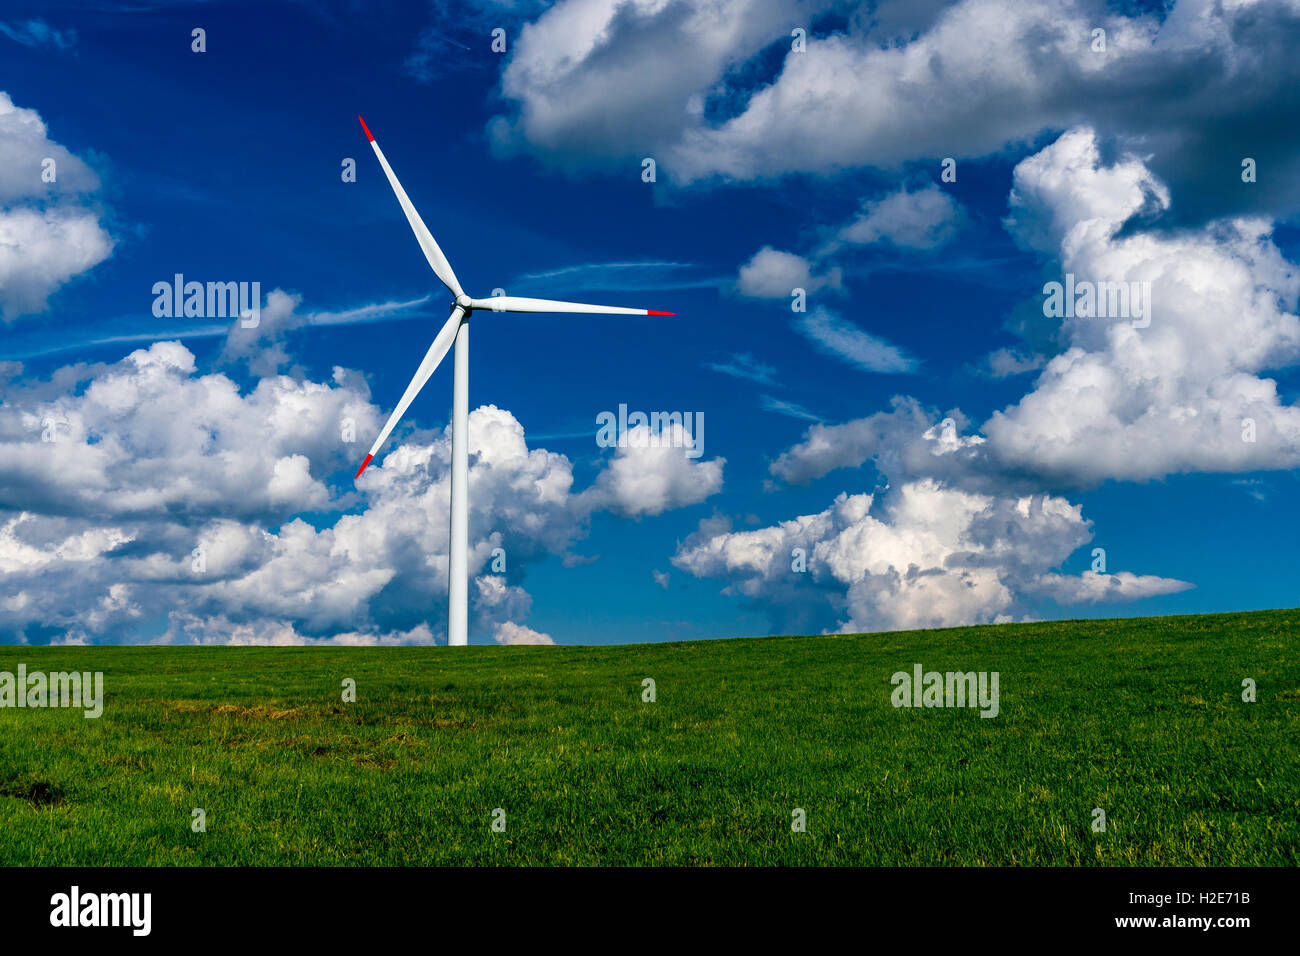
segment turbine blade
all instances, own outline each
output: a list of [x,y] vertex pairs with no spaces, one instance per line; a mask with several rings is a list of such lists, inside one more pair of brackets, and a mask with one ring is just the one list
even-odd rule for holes
[[400,401],[364,460],[354,479],[359,479],[418,393],[436,369],[451,347],[464,314],[464,310],[457,306],[452,311],[450,317],[434,339]]
[[529,313],[586,313],[640,315],[676,315],[671,312],[587,304],[532,298],[509,296],[495,296],[485,299],[471,299],[471,308],[475,310]]
[[464,293],[447,259],[411,202],[363,119],[359,116],[358,118],[418,241],[433,271],[457,299]]

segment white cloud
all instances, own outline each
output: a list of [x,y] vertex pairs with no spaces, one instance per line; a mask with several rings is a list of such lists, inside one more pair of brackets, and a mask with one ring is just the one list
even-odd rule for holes
[[305,324],[308,318],[297,311],[302,301],[301,294],[292,294],[276,287],[267,294],[265,304],[257,303],[259,310],[257,325],[247,328],[242,319],[233,319],[217,362],[224,363],[246,362],[251,374],[258,377],[274,376],[290,361],[285,342],[287,333]]
[[[0,91],[0,318],[8,322],[23,314],[45,311],[49,296],[70,279],[85,272],[109,256],[115,243],[99,222],[98,212],[86,204],[99,187],[98,179],[85,163],[48,138],[46,127],[36,111],[16,107],[8,94]],[[53,161],[54,182],[44,182],[47,159]]]
[[130,541],[132,537],[118,528],[110,526],[90,528],[81,532],[42,540],[44,536],[38,533],[35,540],[25,539],[20,533],[24,525],[36,525],[35,516],[25,512],[20,512],[0,526],[0,573],[9,574],[43,568],[58,563],[66,567],[65,562],[83,562],[90,561]]
[[764,410],[806,421],[821,421],[820,417],[800,404],[768,395],[761,395],[759,405]]
[[1013,348],[1000,348],[991,352],[985,359],[980,370],[991,378],[1000,379],[1023,374],[1041,369],[1047,360],[1042,355],[1026,353],[1022,350]]
[[[809,39],[806,53],[785,52],[780,70],[769,84],[730,88],[727,74],[832,4],[727,0],[721,3],[639,0],[617,5],[591,0],[564,0],[524,28],[501,82],[502,95],[518,105],[514,115],[497,117],[490,128],[498,143],[571,162],[613,161],[634,155],[660,155],[667,174],[683,182],[713,176],[752,180],[797,171],[828,173],[861,165],[896,166],[916,156],[986,155],[1056,122],[1073,107],[1070,90],[1150,46],[1155,21],[1096,15],[1082,4],[1026,5],[994,0],[966,0],[947,9],[910,41],[882,43],[854,17],[847,32]],[[1099,24],[1109,27],[1110,54],[1100,57],[1089,50],[1090,28]],[[722,121],[712,121],[704,106],[710,95],[739,102]]]
[[702,451],[702,432],[698,424],[693,435],[676,422],[655,430],[643,424],[628,430],[625,443],[617,447],[613,457],[584,496],[589,507],[607,509],[628,517],[656,515],[668,510],[697,503],[722,490],[724,458],[706,459],[690,456],[698,448]]
[[1141,481],[1189,471],[1229,473],[1292,468],[1300,463],[1300,406],[1283,402],[1276,383],[1264,371],[1294,366],[1300,359],[1300,318],[1294,312],[1300,291],[1300,270],[1280,254],[1265,222],[1241,218],[1168,234],[1124,227],[1134,215],[1169,204],[1169,193],[1140,160],[1127,155],[1105,164],[1093,131],[1076,128],[1017,166],[1007,227],[1021,244],[1045,257],[1060,280],[1068,273],[1082,282],[1150,283],[1147,317],[1079,317],[1059,319],[1063,352],[1049,359],[1004,349],[988,356],[989,374],[999,376],[1043,369],[1029,392],[1014,405],[995,413],[980,429],[987,442],[977,454],[961,456],[959,470],[918,455],[920,431],[933,425],[932,415],[908,400],[885,412],[837,425],[816,426],[772,465],[774,475],[802,483],[836,468],[859,466],[871,459],[891,478],[933,475],[971,487],[997,479],[1023,482],[1028,475],[1055,488],[1087,486],[1109,479]]
[[[0,605],[0,633],[27,640],[138,640],[144,625],[163,642],[408,643],[444,634],[447,563],[450,436],[398,439],[352,490],[350,478],[366,437],[382,423],[358,374],[335,368],[332,384],[267,375],[246,393],[224,374],[199,374],[193,354],[176,342],[160,342],[109,365],[73,366],[42,380],[6,384],[0,406],[0,510],[0,569],[7,587]],[[689,460],[683,448],[642,448],[637,439],[614,452],[589,489],[576,493],[568,458],[527,444],[522,426],[508,411],[485,405],[470,413],[470,522],[471,626],[474,631],[521,641],[547,637],[522,625],[532,600],[519,582],[490,568],[494,549],[504,549],[512,576],[553,555],[568,556],[594,509],[641,517],[700,500],[720,488],[723,462]],[[298,517],[311,511],[336,513],[328,521]]]
[[714,363],[706,363],[706,367],[718,372],[737,378],[751,381],[761,384],[769,385],[775,383],[776,368],[759,360],[749,352],[735,354],[723,361]]
[[[1300,461],[1300,408],[1281,403],[1275,383],[1259,373],[1300,361],[1300,321],[1294,313],[1300,289],[1300,270],[1281,256],[1262,221],[1240,219],[1168,234],[1123,228],[1133,216],[1169,205],[1170,194],[1142,161],[1127,155],[1104,163],[1093,131],[1076,128],[1017,167],[1007,226],[1020,242],[1084,281],[1150,282],[1150,324],[1131,317],[1060,319],[1064,351],[1048,361],[1028,395],[992,417],[977,434],[956,409],[947,424],[913,399],[896,398],[891,410],[837,425],[815,425],[770,466],[775,476],[797,483],[869,463],[891,483],[884,500],[842,495],[828,511],[753,533],[706,528],[678,552],[679,566],[701,576],[717,576],[779,617],[789,617],[800,590],[785,568],[792,546],[824,560],[810,567],[809,578],[846,627],[903,627],[996,620],[1025,614],[1033,600],[1091,604],[1178,593],[1190,583],[1136,572],[1063,574],[1054,568],[1092,536],[1075,505],[1037,489],[1091,484],[1108,479],[1144,480],[1183,471],[1226,472],[1295,467]],[[1017,352],[989,361],[1012,371],[1036,363]],[[1243,440],[1245,421],[1254,421],[1255,441]]]
[[[679,551],[674,563],[693,574],[722,577],[735,592],[789,617],[819,592],[844,626],[906,626],[1023,616],[1034,598],[1084,603],[1175,593],[1187,583],[1138,573],[1064,575],[1058,564],[1091,536],[1076,507],[1050,491],[1107,480],[1146,480],[1180,472],[1293,468],[1300,464],[1300,406],[1285,402],[1268,374],[1300,360],[1299,271],[1279,253],[1260,214],[1300,210],[1300,179],[1285,175],[1243,190],[1236,176],[1242,132],[1288,128],[1300,119],[1293,91],[1300,75],[1292,49],[1300,15],[1297,3],[1209,3],[1181,0],[1159,15],[1124,16],[1093,0],[1043,4],[961,0],[943,9],[887,4],[850,12],[845,27],[784,58],[775,77],[755,68],[756,42],[744,28],[699,38],[702,3],[662,0],[613,9],[566,0],[541,17],[535,38],[570,27],[568,42],[519,48],[501,91],[520,106],[495,129],[549,161],[619,164],[649,154],[675,184],[722,180],[759,181],[805,173],[831,176],[860,167],[895,170],[917,161],[991,156],[1060,128],[1070,131],[1017,167],[1007,227],[1022,248],[1043,256],[1051,277],[1151,283],[1153,315],[1144,329],[1125,319],[1063,319],[1054,345],[996,350],[984,360],[991,378],[1038,372],[1028,394],[974,431],[959,410],[941,414],[900,397],[892,409],[839,425],[816,424],[771,466],[773,475],[796,483],[869,463],[889,485],[879,497],[843,495],[824,512],[756,531],[735,532],[711,520]],[[752,297],[787,298],[794,287],[840,288],[842,276],[826,271],[828,257],[854,243],[887,242],[905,249],[939,248],[963,212],[936,186],[879,199],[808,257],[764,246],[739,272],[736,291]],[[815,347],[870,370],[909,371],[916,360],[823,308],[798,320]],[[630,123],[644,89],[623,90],[617,79],[638,71],[673,90],[646,124]],[[1260,134],[1249,141],[1263,168],[1291,169],[1300,158],[1294,139]],[[657,68],[666,36],[677,52],[710,41],[714,52],[674,78]],[[821,549],[822,571],[791,576],[789,551],[796,541]],[[1094,27],[1106,29],[1106,50],[1092,49]],[[1192,227],[1155,233],[1149,222]]]
[[722,284],[720,279],[701,275],[697,266],[690,262],[639,261],[587,263],[522,274],[513,279],[509,284],[512,294],[550,293],[559,288],[567,289],[569,293],[593,291],[647,291],[660,292],[673,289],[714,288]]
[[891,448],[906,445],[907,436],[919,437],[930,424],[929,418],[916,400],[899,398],[894,401],[894,412],[881,412],[845,423],[833,424],[818,423],[808,429],[803,440],[781,454],[770,466],[771,473],[791,484],[805,484],[834,470],[842,468],[856,468]]
[[801,315],[797,321],[798,326],[817,348],[826,353],[869,372],[882,373],[911,373],[917,370],[917,361],[899,348],[876,336],[866,332],[826,308],[820,306]]
[[1245,490],[1256,502],[1267,503],[1273,490],[1271,485],[1262,479],[1236,479],[1230,483]]
[[95,215],[67,210],[39,210],[21,208],[12,210],[0,210],[0,305],[5,321],[20,315],[44,311],[50,294],[71,278],[84,272],[108,257],[113,245],[112,241],[99,225]]
[[735,288],[738,293],[746,297],[790,299],[795,289],[803,289],[807,294],[825,288],[839,290],[842,284],[842,276],[839,268],[833,268],[821,275],[813,276],[810,261],[797,255],[766,246],[761,249],[740,269]]
[[684,124],[700,122],[705,95],[732,67],[738,66],[818,10],[830,6],[829,0],[803,4],[790,0],[718,0],[709,4],[677,0],[563,0],[521,29],[501,81],[502,96],[518,105],[510,115],[496,116],[489,125],[490,140],[503,152],[525,149],[566,166],[603,164],[658,154],[679,137]]
[[[1018,4],[995,0],[965,0],[946,9],[932,26],[908,43],[881,45],[863,33],[838,34],[813,41],[805,55],[788,54],[777,79],[750,97],[743,112],[717,125],[691,124],[673,150],[671,168],[684,180],[720,175],[739,179],[774,177],[793,172],[827,173],[862,165],[896,167],[916,157],[974,157],[996,152],[1009,143],[1024,141],[1072,110],[1071,88],[1085,84],[1136,48],[1149,47],[1152,21],[1084,17],[1079,3]],[[1095,24],[1109,27],[1109,54],[1100,56],[1089,51],[1090,31]]]
[[886,242],[903,249],[920,250],[933,250],[945,245],[955,236],[964,216],[961,207],[937,185],[932,185],[913,191],[901,189],[878,200],[867,202],[859,216],[839,230],[835,237],[837,242],[859,245]]
[[[225,333],[225,341],[217,360],[218,365],[245,363],[251,374],[257,377],[274,376],[289,366],[292,360],[287,347],[289,333],[308,326],[327,326],[387,321],[400,316],[414,317],[421,314],[421,308],[429,303],[430,296],[404,301],[384,301],[338,311],[301,311],[302,295],[275,288],[266,294],[265,302],[260,304],[257,325],[246,327],[241,319],[234,319]],[[301,377],[302,369],[295,365],[287,370],[296,377]]]
[[[861,167],[895,170],[912,161],[985,157],[1081,122],[1154,153],[1154,168],[1181,199],[1175,214],[1191,222],[1271,209],[1300,210],[1300,178],[1289,176],[1262,177],[1252,190],[1233,188],[1223,169],[1240,161],[1238,144],[1246,131],[1261,169],[1290,170],[1300,159],[1296,138],[1267,134],[1300,121],[1300,106],[1292,93],[1300,77],[1293,39],[1300,24],[1300,3],[1179,0],[1158,13],[1125,16],[1099,0],[912,2],[843,8],[846,25],[827,36],[812,36],[802,54],[788,48],[791,24],[810,24],[833,3],[796,4],[791,0],[561,0],[522,31],[500,85],[508,110],[489,124],[494,141],[505,150],[527,150],[568,170],[595,165],[627,171],[647,155],[657,158],[661,175],[681,184],[713,179],[751,181],[802,173],[830,175]],[[1104,52],[1092,47],[1095,28],[1106,30]]]
[[810,293],[822,289],[843,290],[844,269],[833,260],[856,248],[881,243],[910,252],[933,251],[945,245],[954,238],[966,218],[964,210],[935,184],[911,191],[905,187],[876,200],[865,202],[859,215],[838,229],[807,257],[765,246],[740,268],[735,288],[739,294],[754,298],[790,298],[794,289],[801,288]]
[[324,636],[307,635],[298,631],[292,622],[265,618],[237,622],[221,615],[202,616],[179,610],[171,615],[169,629],[154,643],[242,646],[300,646],[306,644],[317,646],[390,646],[427,645],[435,642],[435,636],[427,625],[422,623],[406,631],[347,631]]
[[[821,625],[847,631],[887,630],[998,622],[1027,615],[1027,598],[1047,592],[1063,603],[1126,600],[1185,589],[1185,582],[1126,574],[1099,584],[1088,578],[1076,579],[1049,572],[1092,536],[1079,507],[1052,495],[996,496],[961,491],[929,478],[902,483],[883,496],[840,494],[827,510],[751,531],[734,531],[707,522],[680,547],[672,563],[694,576],[722,578],[728,591],[753,599],[770,612],[779,627]],[[807,570],[795,569],[801,550]]]
[[1182,581],[1151,575],[1138,575],[1124,571],[1104,574],[1089,570],[1077,576],[1046,574],[1039,577],[1031,586],[1031,590],[1040,591],[1059,603],[1066,604],[1092,604],[1142,598],[1182,592],[1194,586]]
[[[1139,230],[1124,234],[1120,229],[1138,210],[1170,203],[1168,192],[1139,159],[1127,157],[1105,164],[1093,131],[1077,128],[1017,166],[1008,227],[1020,242],[1057,260],[1061,272],[1092,282],[1149,283],[1149,319],[1107,318],[1060,319],[1065,350],[1050,360],[1028,395],[984,424],[991,451],[1005,463],[1033,471],[1059,484],[1092,484],[1106,479],[1145,480],[1183,472],[1239,472],[1300,466],[1300,407],[1282,402],[1276,382],[1261,373],[1300,361],[1300,320],[1295,313],[1300,272],[1272,243],[1268,223],[1244,218],[1168,235]],[[1249,438],[1247,421],[1254,423],[1254,441]]]
[[983,436],[966,434],[971,424],[957,408],[944,414],[924,407],[915,398],[899,396],[892,400],[890,410],[837,424],[815,424],[806,431],[802,440],[780,454],[769,467],[771,474],[790,484],[805,484],[838,469],[857,468],[871,461],[878,471],[895,481],[932,477],[980,491],[1007,490],[1016,482],[988,461]]
[[509,645],[551,645],[555,643],[549,635],[535,631],[525,626],[506,621],[498,625],[494,633],[494,639],[498,644]]
[[4,386],[0,418],[0,506],[59,513],[114,517],[160,513],[190,517],[224,515],[265,520],[331,504],[336,499],[322,480],[325,474],[349,464],[356,452],[341,439],[345,420],[352,420],[359,435],[376,432],[380,421],[361,380],[337,369],[335,386],[279,377],[265,378],[246,396],[226,375],[196,375],[193,353],[177,342],[157,342],[112,365],[88,369],[84,390],[50,392],[58,383]]

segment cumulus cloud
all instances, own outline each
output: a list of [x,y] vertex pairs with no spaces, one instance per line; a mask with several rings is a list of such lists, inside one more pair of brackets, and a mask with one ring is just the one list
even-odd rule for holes
[[1034,483],[1007,473],[988,457],[985,437],[971,431],[971,422],[957,408],[943,414],[911,397],[896,396],[889,410],[837,424],[815,424],[806,431],[802,440],[781,453],[768,467],[772,475],[788,483],[802,485],[840,469],[856,469],[870,463],[880,475],[894,482],[928,477],[973,490],[1031,492]]
[[132,537],[121,529],[110,526],[93,527],[79,532],[68,533],[66,522],[51,521],[28,513],[17,513],[0,526],[0,573],[8,574],[45,568],[61,561],[80,562],[92,560],[130,541]]
[[[9,323],[20,315],[45,311],[49,297],[66,282],[109,257],[115,241],[101,225],[92,199],[99,187],[98,177],[85,163],[48,138],[47,128],[36,111],[17,107],[7,93],[0,91],[0,318]],[[46,182],[52,171],[54,182]]]
[[[1017,167],[1005,226],[1021,248],[1041,258],[1045,276],[1150,287],[1149,325],[1127,316],[1059,318],[1046,337],[989,353],[981,371],[993,378],[1034,375],[1025,397],[979,424],[900,396],[890,409],[837,425],[817,423],[770,466],[776,478],[805,483],[839,469],[874,468],[877,496],[842,495],[827,511],[756,531],[737,532],[711,520],[677,553],[677,565],[695,575],[723,577],[735,592],[789,615],[819,589],[841,626],[894,626],[996,619],[1022,614],[1031,600],[1089,603],[1172,593],[1189,585],[1143,573],[1065,575],[1058,565],[1091,536],[1077,508],[1055,493],[1112,479],[1141,481],[1189,471],[1242,472],[1300,464],[1300,412],[1269,375],[1300,359],[1299,273],[1270,238],[1272,221],[1300,211],[1300,180],[1287,175],[1243,186],[1239,173],[1243,156],[1272,171],[1300,164],[1296,140],[1281,133],[1300,119],[1300,63],[1289,52],[1300,29],[1300,6],[1292,2],[1216,3],[1180,0],[1157,12],[1129,14],[1099,0],[1027,5],[994,0],[878,5],[850,12],[829,34],[812,36],[806,53],[786,52],[783,31],[772,30],[767,46],[745,26],[705,35],[702,3],[668,0],[599,11],[581,0],[561,0],[534,24],[536,44],[518,48],[501,90],[516,106],[493,124],[512,146],[561,163],[620,164],[650,154],[675,184],[769,181],[800,174],[834,176],[860,167],[896,171],[922,160],[986,158],[1067,131]],[[843,276],[828,271],[830,257],[871,242],[924,252],[947,242],[964,213],[937,185],[873,199],[806,256],[765,246],[739,272],[736,291],[755,298],[785,298],[794,287],[840,288]],[[797,320],[815,347],[872,371],[909,371],[916,360],[823,308]],[[620,86],[622,72],[645,70],[659,102],[649,123],[629,123],[643,89]],[[825,551],[821,572],[786,574],[794,541]],[[713,44],[676,77],[656,68],[663,49],[689,50]],[[540,38],[568,27],[577,36],[550,48]]]
[[1016,348],[1000,348],[991,352],[981,364],[979,371],[995,379],[1012,377],[1041,369],[1047,360],[1041,354],[1031,354]]
[[[770,465],[773,475],[788,482],[805,483],[837,470],[872,466],[887,488],[882,497],[841,495],[827,511],[752,533],[705,527],[678,552],[679,566],[693,574],[725,578],[731,587],[787,618],[805,579],[785,572],[786,557],[795,546],[827,559],[807,572],[844,627],[902,627],[995,620],[1023,613],[1030,601],[1045,599],[1068,605],[1140,599],[1185,590],[1189,583],[1136,572],[1061,574],[1058,564],[1092,536],[1077,507],[1047,491],[1115,479],[1140,481],[1183,472],[1230,472],[1293,468],[1300,462],[1300,407],[1285,403],[1263,370],[1293,366],[1300,358],[1300,273],[1273,244],[1267,222],[1238,218],[1166,235],[1132,223],[1172,202],[1168,189],[1140,158],[1122,154],[1104,161],[1095,131],[1077,127],[1017,166],[1006,226],[1025,248],[1042,256],[1050,274],[1059,270],[1085,281],[1150,283],[1148,317],[1078,315],[1059,318],[1062,352],[1048,361],[1027,395],[976,429],[957,409],[943,415],[911,398],[897,397],[889,410],[835,425],[816,424]],[[990,358],[991,367],[1020,372],[1038,360],[1013,352]]]
[[555,643],[549,635],[536,631],[525,626],[506,621],[498,625],[494,633],[494,639],[498,644],[511,645],[551,645]]
[[787,0],[723,0],[710,4],[671,0],[628,0],[619,4],[598,0],[563,0],[522,28],[501,79],[501,94],[517,108],[493,118],[488,127],[490,141],[503,153],[525,150],[565,167],[602,165],[652,155],[678,139],[684,124],[701,120],[707,93],[733,68],[741,65],[777,38],[788,37],[791,23],[800,23],[832,3],[822,0],[810,4]]
[[347,420],[364,434],[378,429],[379,417],[360,378],[336,368],[334,385],[278,377],[262,379],[247,396],[226,375],[197,375],[193,354],[178,342],[158,342],[111,365],[72,369],[48,382],[10,383],[0,389],[0,507],[65,515],[91,515],[106,519],[160,513],[196,518],[223,515],[268,520],[335,501],[322,476],[350,462],[352,449],[340,439]]
[[1141,160],[1131,156],[1104,163],[1094,131],[1076,128],[1017,166],[1008,227],[1020,243],[1058,263],[1061,272],[1089,282],[1149,283],[1149,315],[1142,319],[1077,317],[1060,320],[1065,349],[1049,361],[1031,391],[1016,404],[995,414],[983,427],[993,454],[1059,484],[1092,484],[1108,479],[1145,480],[1183,472],[1240,472],[1300,465],[1300,407],[1285,402],[1266,370],[1293,366],[1300,358],[1300,318],[1295,314],[1300,274],[1271,241],[1269,222],[1238,218],[1167,236],[1146,230],[1123,231],[1126,223],[1146,208],[1169,205],[1169,193]]
[[[1019,482],[1027,476],[1056,488],[1087,486],[1109,479],[1147,480],[1190,471],[1227,473],[1292,468],[1300,463],[1300,407],[1285,402],[1266,370],[1290,367],[1300,360],[1300,318],[1295,313],[1300,287],[1300,270],[1279,253],[1266,222],[1254,219],[1227,220],[1170,235],[1128,226],[1142,212],[1170,204],[1169,192],[1141,159],[1124,155],[1105,163],[1094,131],[1080,127],[1017,165],[1006,226],[1021,245],[1041,256],[1058,282],[1067,274],[1087,283],[1149,283],[1148,315],[1059,318],[1061,352],[1050,359],[1007,348],[988,356],[989,373],[997,377],[1042,369],[1030,390],[1016,403],[993,414],[978,430],[987,443],[975,453],[936,461],[919,436],[934,424],[934,411],[900,399],[893,409],[836,425],[814,426],[803,440],[772,463],[773,474],[800,484],[837,468],[858,467],[871,459],[890,476],[933,475],[970,484],[995,478]],[[968,428],[959,412],[953,411],[959,432]],[[936,470],[957,462],[961,469]]]
[[840,494],[827,510],[754,530],[736,531],[707,522],[680,546],[672,563],[695,576],[722,578],[729,592],[750,598],[770,612],[778,628],[827,626],[843,631],[887,630],[1007,621],[1029,614],[1027,599],[1047,590],[1062,603],[1129,599],[1186,589],[1185,582],[1130,575],[1100,584],[1049,572],[1092,537],[1079,507],[1053,495],[998,496],[967,492],[928,478],[900,484],[882,496]]
[[909,437],[917,438],[930,423],[927,413],[916,399],[894,398],[893,410],[838,424],[817,423],[808,429],[802,441],[783,452],[770,466],[771,473],[791,484],[805,484],[837,469],[858,467],[890,450],[905,447]]
[[965,218],[963,209],[935,184],[912,191],[904,188],[878,199],[865,202],[859,215],[832,233],[830,238],[807,257],[765,246],[740,268],[735,288],[739,294],[754,298],[789,298],[795,288],[801,288],[810,293],[822,289],[843,290],[843,268],[832,263],[833,257],[847,249],[881,243],[912,252],[935,250],[948,243],[956,234]]
[[[654,155],[665,175],[680,183],[714,179],[753,181],[801,173],[828,174],[866,166],[894,170],[916,160],[987,157],[1042,133],[1084,123],[1153,157],[1153,168],[1175,193],[1174,217],[1189,222],[1264,210],[1300,211],[1300,179],[1284,174],[1261,179],[1251,191],[1232,186],[1246,146],[1263,169],[1288,170],[1300,161],[1296,137],[1284,134],[1300,120],[1300,104],[1292,94],[1300,75],[1293,44],[1300,29],[1300,5],[1288,0],[1211,4],[1201,0],[1178,0],[1159,14],[1126,14],[1099,0],[1022,3],[1005,0],[960,0],[954,3],[884,3],[848,14],[841,29],[809,38],[805,53],[790,50],[789,25],[810,23],[833,3],[796,4],[791,0],[632,0],[618,5],[592,0],[561,0],[523,29],[499,88],[510,108],[490,123],[492,138],[502,149],[525,150],[570,169],[597,164],[610,168]],[[1105,48],[1096,48],[1093,30],[1105,29]]]
[[821,289],[844,290],[844,268],[834,261],[862,247],[882,244],[909,253],[928,252],[941,248],[953,239],[966,219],[964,209],[934,184],[915,190],[904,188],[863,204],[861,211],[855,218],[831,232],[830,236],[806,257],[765,246],[740,268],[735,288],[739,294],[754,298],[788,298],[797,287],[810,293]]
[[885,242],[902,249],[929,251],[943,246],[955,236],[964,217],[961,207],[938,186],[932,185],[910,192],[905,187],[878,200],[865,202],[862,213],[838,231],[832,245],[823,250],[823,255],[844,243],[862,245]]
[[[427,642],[442,635],[448,570],[450,434],[401,440],[351,488],[360,436],[376,433],[382,421],[359,375],[336,367],[331,383],[268,375],[244,392],[223,373],[200,374],[192,354],[177,342],[159,342],[112,364],[68,367],[43,381],[7,382],[0,407],[0,570],[6,581],[0,605],[0,633],[25,641],[105,641],[149,639],[201,643],[396,643]],[[469,415],[471,627],[498,640],[544,642],[550,638],[523,625],[532,601],[522,582],[528,568],[551,555],[567,555],[595,509],[642,517],[701,500],[721,487],[722,461],[688,459],[683,448],[642,447],[636,434],[627,448],[615,449],[589,489],[574,491],[572,465],[565,456],[528,446],[522,426],[508,411],[485,405]],[[491,562],[500,548],[509,573],[497,573]]]
[[241,361],[247,363],[250,373],[258,377],[275,375],[290,362],[286,341],[289,332],[304,325],[308,319],[298,311],[303,296],[275,288],[268,293],[265,304],[259,303],[258,323],[250,328],[237,318],[228,330],[218,362],[233,364]]
[[[963,0],[946,8],[930,26],[909,42],[881,45],[863,31],[837,33],[814,41],[805,55],[788,54],[775,81],[752,95],[741,113],[715,125],[697,123],[685,128],[672,153],[679,178],[690,179],[719,175],[740,179],[773,177],[795,172],[828,172],[865,165],[893,168],[918,157],[975,157],[997,152],[1008,144],[1029,141],[1039,130],[1079,119],[1089,97],[1116,88],[1114,75],[1150,48],[1156,27],[1154,19],[1106,16],[1096,3],[1017,4],[999,0]],[[1094,25],[1108,28],[1108,53],[1099,55],[1089,48]]]
[[842,273],[837,266],[820,275],[813,275],[811,261],[800,256],[765,246],[741,267],[735,288],[738,293],[746,297],[789,299],[797,288],[809,293],[825,288],[839,290],[842,285]]
[[655,429],[645,424],[628,429],[625,441],[618,446],[613,457],[584,496],[590,507],[608,509],[624,516],[635,517],[660,514],[664,511],[700,502],[721,490],[725,458],[703,459],[701,414],[692,434],[676,421]]
[[291,621],[261,618],[247,621],[234,621],[224,616],[200,616],[184,611],[177,611],[170,614],[169,627],[154,643],[241,646],[299,646],[310,643],[315,646],[392,646],[425,645],[434,643],[434,636],[427,624],[419,624],[407,631],[378,632],[374,631],[348,631],[322,636],[302,634]]
[[1088,570],[1077,576],[1054,574],[1044,574],[1029,586],[1029,590],[1039,591],[1061,604],[1092,604],[1134,599],[1181,592],[1192,587],[1189,583],[1152,575],[1138,575],[1125,571],[1104,574]]
[[100,226],[95,215],[67,210],[0,209],[0,308],[6,322],[22,314],[45,311],[50,294],[68,280],[107,258],[112,248],[112,241]]

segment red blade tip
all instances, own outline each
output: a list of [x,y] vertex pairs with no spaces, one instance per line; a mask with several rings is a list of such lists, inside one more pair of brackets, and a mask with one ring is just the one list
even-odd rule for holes
[[358,118],[370,142],[374,142],[375,139],[364,120],[359,114]]
[[361,475],[365,470],[373,458],[374,455],[368,454],[359,469],[354,478],[354,481],[360,478]]
[[672,312],[652,310],[647,310],[647,314],[652,315],[662,315],[675,316],[676,313]]

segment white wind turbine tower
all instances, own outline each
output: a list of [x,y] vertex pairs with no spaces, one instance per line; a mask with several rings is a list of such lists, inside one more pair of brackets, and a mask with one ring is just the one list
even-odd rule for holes
[[409,199],[363,119],[358,118],[434,273],[454,296],[450,316],[433,341],[396,408],[375,441],[357,473],[358,480],[411,403],[455,342],[453,395],[449,570],[448,644],[467,645],[468,469],[467,437],[468,423],[468,349],[469,317],[474,310],[529,313],[591,313],[637,315],[672,315],[676,313],[507,296],[473,299],[463,291],[447,259]]

